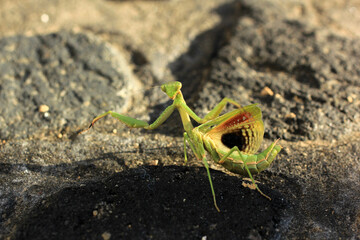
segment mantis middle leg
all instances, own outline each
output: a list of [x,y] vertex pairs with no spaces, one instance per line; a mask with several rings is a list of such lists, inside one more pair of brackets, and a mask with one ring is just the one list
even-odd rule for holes
[[213,185],[209,167],[207,160],[206,161],[205,151],[203,147],[201,148],[200,149],[202,149],[202,153],[200,153],[195,149],[199,149],[200,148],[195,148],[195,147],[191,139],[185,131],[184,136],[184,147],[185,163],[185,165],[187,161],[186,148],[186,142],[188,142],[197,159],[202,161],[206,169],[210,185],[211,191],[212,192],[214,205],[218,212],[220,212],[220,210],[218,206],[217,207],[216,197]]

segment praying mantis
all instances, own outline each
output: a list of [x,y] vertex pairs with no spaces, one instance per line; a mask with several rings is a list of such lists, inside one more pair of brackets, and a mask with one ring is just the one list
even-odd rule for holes
[[[185,131],[183,135],[184,143],[184,151],[185,165],[187,162],[187,144],[189,145],[197,159],[202,161],[206,169],[213,198],[213,202],[216,210],[220,212],[217,202],[208,163],[206,157],[206,151],[210,154],[215,163],[219,164],[230,171],[250,178],[253,184],[259,193],[270,200],[272,199],[264,194],[257,185],[252,175],[260,172],[268,168],[282,148],[278,143],[279,139],[275,140],[269,147],[259,154],[255,154],[259,148],[263,139],[264,131],[261,109],[255,104],[242,107],[235,101],[229,98],[222,99],[208,114],[201,118],[194,113],[187,105],[183,97],[181,90],[182,82],[174,81],[162,84],[161,89],[174,102],[168,106],[152,124],[139,120],[111,111],[106,112],[94,118],[89,127],[81,132],[82,133],[90,129],[100,119],[108,115],[110,115],[131,128],[140,128],[151,130],[160,126],[164,121],[168,119],[175,109],[178,109],[183,125]],[[228,103],[233,105],[238,108],[222,115],[219,115]],[[190,118],[197,122],[200,126],[194,127]]]

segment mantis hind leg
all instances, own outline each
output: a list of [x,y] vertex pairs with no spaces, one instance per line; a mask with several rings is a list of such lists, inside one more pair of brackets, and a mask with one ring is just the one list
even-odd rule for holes
[[231,154],[232,153],[235,151],[237,151],[244,165],[244,167],[253,184],[259,193],[268,199],[271,200],[271,198],[265,194],[260,190],[253,177],[246,162],[243,158],[243,154],[242,154],[237,146],[235,146],[226,154],[222,157],[218,163],[221,164],[223,164]]
[[247,172],[252,182],[260,194],[262,195],[271,201],[271,198],[265,194],[260,190],[258,186],[255,182],[255,180],[254,180],[250,171],[246,163],[244,161],[244,165]]

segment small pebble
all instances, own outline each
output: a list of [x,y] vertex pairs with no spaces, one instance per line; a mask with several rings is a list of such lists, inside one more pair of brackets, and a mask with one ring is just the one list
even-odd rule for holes
[[274,92],[268,87],[264,87],[261,92],[260,95],[263,96],[273,96],[274,94]]
[[286,113],[285,118],[290,119],[295,119],[296,118],[296,114],[292,112],[291,112],[287,114]]
[[149,165],[153,166],[157,166],[159,162],[159,160],[151,160],[153,161],[149,161]]
[[93,211],[93,216],[97,216],[98,215],[98,211],[96,210]]
[[101,235],[104,240],[109,240],[111,238],[111,234],[109,232],[105,232]]
[[49,110],[49,106],[45,105],[40,105],[38,111],[42,113],[48,112]]

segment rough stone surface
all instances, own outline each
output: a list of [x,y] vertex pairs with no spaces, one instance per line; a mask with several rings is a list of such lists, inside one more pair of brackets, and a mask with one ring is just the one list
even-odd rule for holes
[[[0,62],[1,86],[0,99],[2,103],[0,123],[0,139],[9,139],[28,138],[37,135],[41,135],[48,131],[58,130],[63,131],[67,128],[73,128],[84,122],[84,118],[92,117],[94,113],[111,106],[122,110],[127,103],[128,84],[131,79],[130,68],[126,64],[123,57],[105,43],[85,34],[72,34],[65,32],[59,32],[50,35],[27,37],[21,35],[4,38],[0,41]],[[48,107],[47,111],[41,111],[40,105],[44,105]]]
[[[306,25],[303,21],[287,19],[282,8],[268,1],[265,8],[254,1],[245,2],[241,15],[229,45],[220,50],[218,56],[213,63],[210,75],[211,81],[207,81],[203,87],[204,91],[202,95],[208,107],[213,106],[214,102],[209,102],[207,98],[212,97],[216,103],[224,96],[231,96],[240,103],[248,104],[252,102],[260,102],[263,106],[263,111],[266,118],[267,131],[266,136],[272,138],[278,137],[289,140],[324,139],[328,140],[335,139],[343,134],[350,134],[355,131],[359,131],[360,87],[360,66],[358,62],[360,55],[360,42],[356,39],[346,38],[327,31]],[[266,87],[271,88],[273,96],[260,93]],[[267,20],[268,15],[272,15],[271,21]],[[220,83],[222,91],[217,88]],[[256,16],[251,12],[257,12]]]
[[[58,3],[40,0],[25,1],[3,1],[0,5],[0,175],[0,239],[292,239],[360,239],[360,114],[360,67],[358,63],[360,48],[360,4],[356,1],[311,1],[250,0],[150,1],[62,1]],[[208,158],[220,212],[214,209],[206,171],[189,150],[188,166],[183,166],[183,145],[181,121],[177,112],[157,130],[149,131],[128,128],[110,117],[97,122],[94,128],[80,136],[76,133],[86,128],[96,114],[111,110],[151,122],[172,102],[155,86],[171,80],[183,82],[183,92],[189,106],[202,117],[224,97],[229,97],[244,105],[258,102],[262,110],[266,130],[262,149],[279,137],[283,148],[270,168],[255,177],[262,191],[271,197],[271,202],[247,186],[247,180],[226,171]]]

